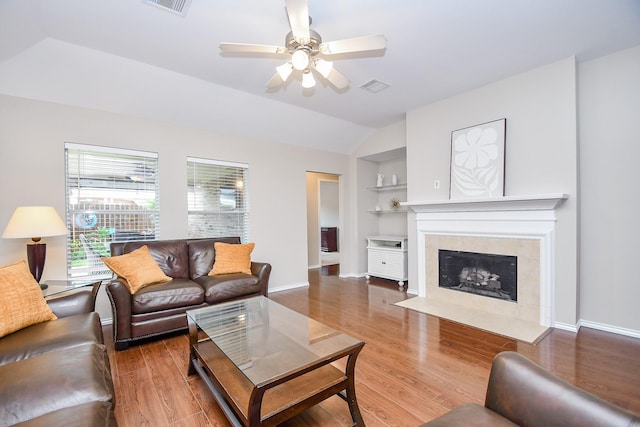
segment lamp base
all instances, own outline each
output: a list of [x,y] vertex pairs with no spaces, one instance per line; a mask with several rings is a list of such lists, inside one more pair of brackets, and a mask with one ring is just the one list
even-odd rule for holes
[[29,268],[35,280],[39,283],[43,273],[46,255],[46,243],[42,242],[37,243],[33,242],[28,244],[27,245],[27,256]]

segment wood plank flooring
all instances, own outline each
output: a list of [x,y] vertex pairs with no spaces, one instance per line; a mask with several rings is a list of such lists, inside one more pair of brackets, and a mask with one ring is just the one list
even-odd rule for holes
[[[555,329],[535,346],[392,305],[409,297],[392,282],[373,279],[368,283],[363,279],[341,279],[335,276],[336,269],[321,268],[309,271],[310,287],[271,294],[270,298],[290,308],[366,342],[356,364],[356,388],[359,405],[367,426],[417,426],[463,403],[470,402],[483,403],[491,360],[497,353],[507,350],[520,352],[571,383],[634,412],[640,413],[640,340],[585,328],[576,334]],[[116,390],[116,415],[120,426],[230,426],[198,375],[187,378],[188,340],[186,333],[132,346],[126,351],[116,352],[113,348],[111,330],[110,326],[104,328]],[[351,422],[346,402],[335,396],[287,422],[282,426],[350,426]]]

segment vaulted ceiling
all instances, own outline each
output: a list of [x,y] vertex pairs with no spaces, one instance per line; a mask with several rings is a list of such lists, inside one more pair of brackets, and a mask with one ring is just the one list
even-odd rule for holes
[[[365,54],[340,55],[333,65],[352,82],[346,90],[338,90],[320,79],[313,89],[303,89],[297,76],[275,92],[264,88],[283,60],[267,56],[220,54],[218,43],[229,42],[282,45],[289,28],[283,0],[190,0],[183,16],[137,0],[0,0],[0,93],[166,121],[228,133],[346,153],[353,151],[371,131],[403,119],[406,111],[574,55],[580,62],[640,44],[640,0],[309,0],[309,12],[313,20],[311,27],[327,41],[381,33],[387,38],[386,50]],[[374,78],[391,87],[374,94],[359,87]]]

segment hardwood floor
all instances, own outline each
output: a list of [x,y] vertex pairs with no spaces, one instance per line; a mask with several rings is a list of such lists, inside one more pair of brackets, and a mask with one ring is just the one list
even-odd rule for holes
[[[359,405],[367,426],[417,426],[463,403],[470,402],[483,403],[492,358],[501,351],[510,350],[521,353],[568,381],[624,408],[640,414],[640,340],[585,328],[576,334],[555,329],[535,346],[392,305],[409,297],[392,282],[374,279],[368,284],[362,279],[341,279],[335,276],[336,269],[316,269],[309,272],[310,287],[271,294],[270,298],[288,307],[367,342],[356,363],[356,386]],[[117,353],[113,348],[110,326],[104,328],[116,390],[116,415],[120,426],[230,426],[198,375],[187,378],[188,340],[186,333],[134,346]],[[335,396],[287,422],[283,426],[351,426],[347,404]]]

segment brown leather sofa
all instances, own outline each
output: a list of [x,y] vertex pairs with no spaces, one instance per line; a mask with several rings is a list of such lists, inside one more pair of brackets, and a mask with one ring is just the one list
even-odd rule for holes
[[39,426],[117,426],[114,414],[115,397],[109,361],[103,339],[101,324],[98,314],[92,311],[93,298],[92,291],[87,289],[74,294],[49,300],[49,306],[59,319],[32,325],[0,338],[0,425]]
[[496,356],[492,364],[484,406],[473,403],[463,405],[423,425],[431,427],[470,426],[508,426],[575,427],[628,426],[640,426],[640,417],[601,399],[557,377],[523,356],[514,352],[502,352]]
[[251,274],[238,273],[212,276],[208,276],[215,259],[214,242],[240,244],[240,237],[223,237],[221,238],[116,242],[111,244],[111,255],[116,256],[131,252],[146,244],[151,254],[165,274],[173,279],[168,282],[146,286],[132,295],[121,279],[116,279],[107,284],[106,290],[111,302],[113,315],[113,333],[116,349],[125,350],[131,342],[171,332],[187,329],[186,311],[225,301],[259,295],[267,296],[271,265],[267,263],[251,262]]

